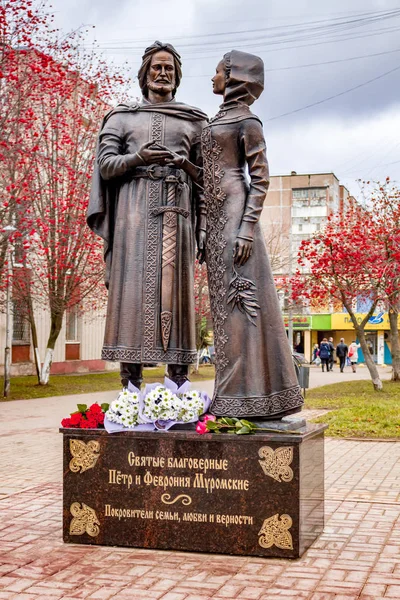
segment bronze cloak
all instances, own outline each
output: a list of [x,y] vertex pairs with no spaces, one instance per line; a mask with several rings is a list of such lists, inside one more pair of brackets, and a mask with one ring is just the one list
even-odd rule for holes
[[172,322],[168,348],[164,351],[162,342],[160,316],[162,243],[162,208],[166,203],[166,188],[165,177],[168,167],[155,167],[154,176],[147,176],[144,169],[129,169],[124,160],[124,154],[134,154],[142,145],[151,140],[163,144],[200,167],[202,166],[200,140],[205,115],[197,109],[174,101],[153,105],[146,101],[131,106],[121,105],[109,113],[102,124],[87,218],[88,226],[104,240],[104,255],[106,263],[106,284],[109,290],[104,342],[102,358],[107,360],[136,363],[150,363],[189,364],[196,360],[193,281],[196,223],[202,219],[205,211],[202,190],[182,172],[176,194],[177,204],[181,210],[177,216],[176,251],[176,269],[173,291]]

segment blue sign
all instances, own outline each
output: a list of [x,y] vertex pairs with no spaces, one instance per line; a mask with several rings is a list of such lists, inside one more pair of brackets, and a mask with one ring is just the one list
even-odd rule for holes
[[374,314],[368,321],[368,323],[373,324],[375,325],[380,324],[384,321],[383,314],[384,316],[384,312],[381,312],[377,314],[379,315],[374,316]]

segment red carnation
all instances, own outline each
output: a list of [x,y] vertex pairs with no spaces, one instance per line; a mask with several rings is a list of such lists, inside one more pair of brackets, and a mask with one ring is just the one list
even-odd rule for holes
[[61,426],[65,428],[70,428],[72,427],[71,420],[70,418],[63,418],[61,422]]
[[80,428],[86,429],[87,428],[91,428],[91,425],[89,421],[90,420],[82,419],[80,424]]
[[97,428],[98,422],[97,424],[97,420],[91,417],[92,418],[88,418],[88,420],[89,428]]
[[102,411],[102,409],[100,405],[96,403],[94,404],[93,404],[89,407],[89,411],[91,411],[93,413],[101,413]]
[[81,426],[81,423],[83,418],[81,413],[79,412],[75,412],[77,413],[73,413],[70,418],[71,426],[74,427],[74,426],[79,427]]
[[104,418],[105,416],[104,412],[103,412],[99,413],[99,414],[97,418],[97,421],[99,425],[103,425],[104,423]]

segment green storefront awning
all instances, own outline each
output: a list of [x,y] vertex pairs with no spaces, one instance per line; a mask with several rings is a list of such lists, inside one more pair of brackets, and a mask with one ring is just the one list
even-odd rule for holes
[[312,316],[312,329],[315,330],[321,330],[328,331],[332,329],[331,324],[331,314],[315,314],[313,315]]

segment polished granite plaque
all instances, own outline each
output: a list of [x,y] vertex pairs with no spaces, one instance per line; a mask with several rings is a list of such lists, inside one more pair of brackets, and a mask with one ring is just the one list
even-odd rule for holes
[[64,477],[63,532],[65,543],[76,543],[193,551],[269,557],[298,558],[322,532],[324,520],[324,425],[308,424],[295,434],[281,433],[258,433],[253,435],[215,434],[199,435],[193,431],[145,432],[129,431],[110,435],[103,430],[60,429],[64,437]]

